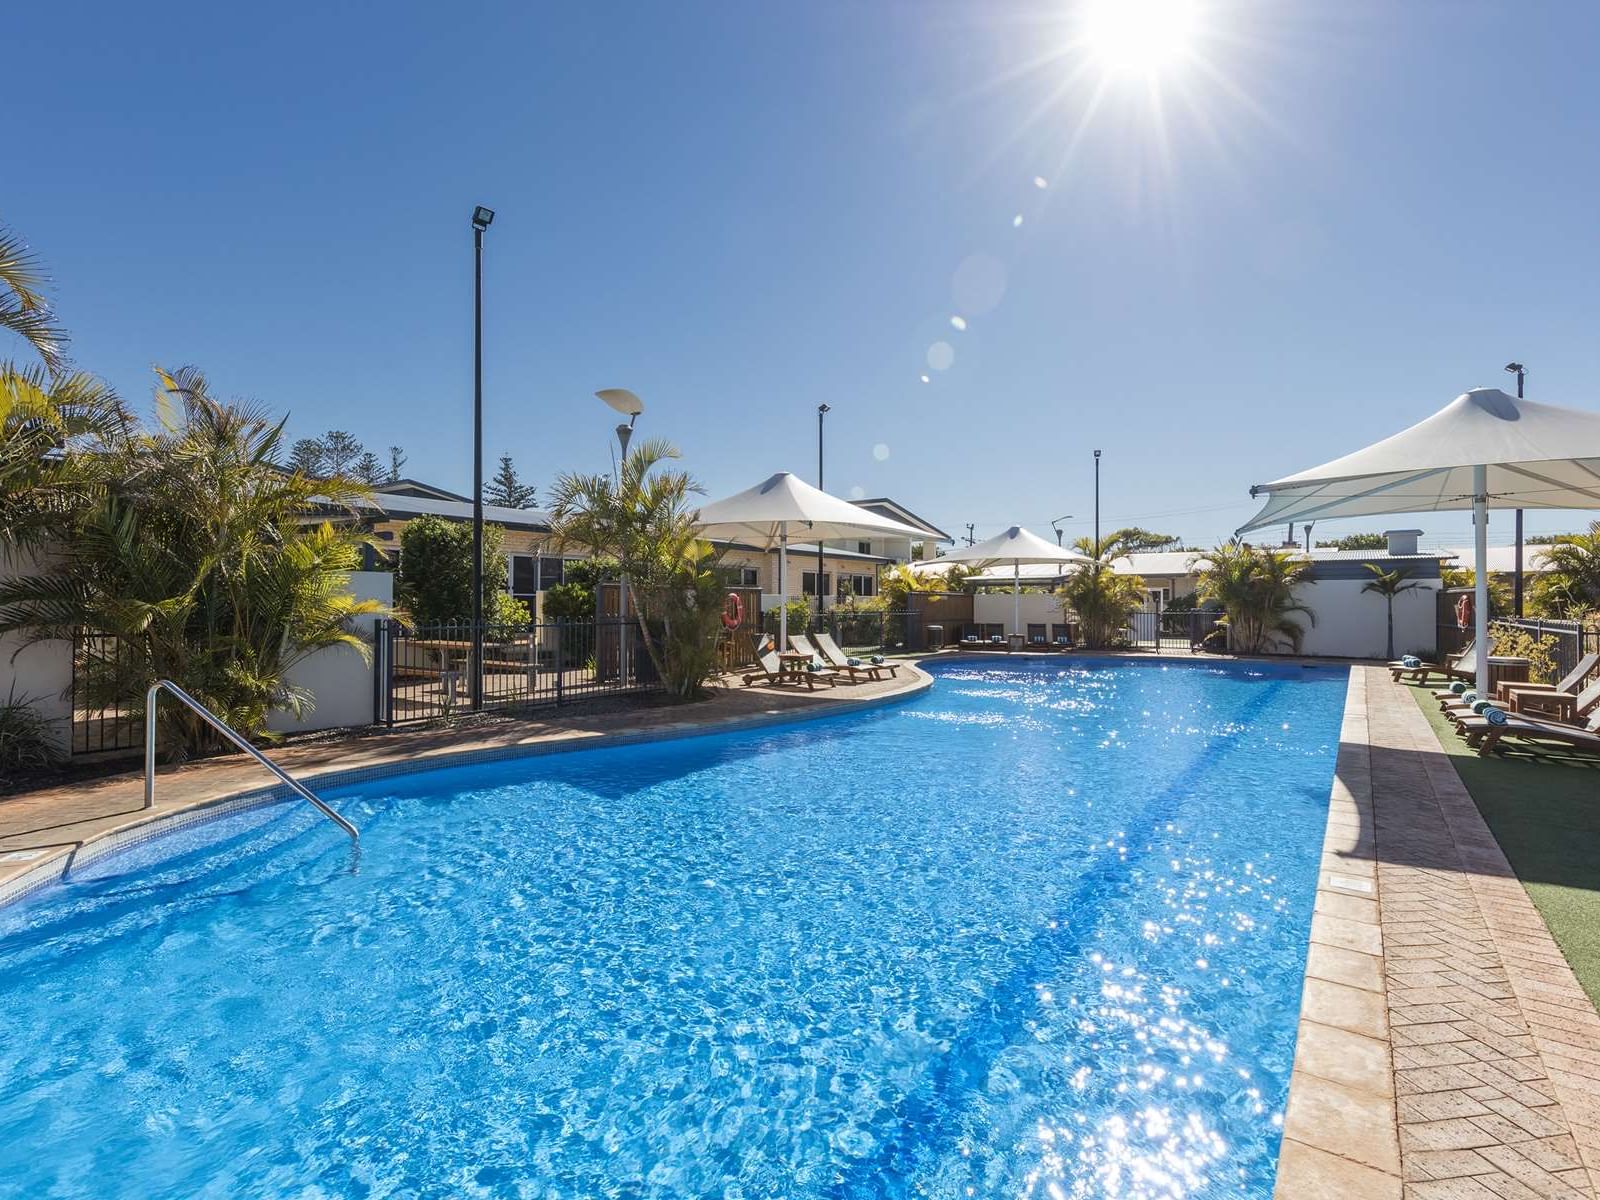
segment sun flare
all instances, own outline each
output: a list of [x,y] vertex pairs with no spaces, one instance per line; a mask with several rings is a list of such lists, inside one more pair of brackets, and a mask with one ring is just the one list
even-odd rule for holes
[[1107,69],[1118,73],[1144,75],[1155,74],[1183,59],[1190,53],[1197,26],[1196,0],[1087,0],[1082,13],[1084,43]]

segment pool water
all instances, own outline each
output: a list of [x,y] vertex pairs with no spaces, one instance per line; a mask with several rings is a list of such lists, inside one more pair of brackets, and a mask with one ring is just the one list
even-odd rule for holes
[[940,663],[931,692],[883,710],[734,733],[437,770],[358,784],[328,794],[364,831],[359,874],[350,875],[347,839],[306,806],[275,805],[151,841],[0,912],[0,1197],[281,1197],[1270,1197],[1293,1049],[1310,918],[1346,682],[1344,669],[1001,658]]

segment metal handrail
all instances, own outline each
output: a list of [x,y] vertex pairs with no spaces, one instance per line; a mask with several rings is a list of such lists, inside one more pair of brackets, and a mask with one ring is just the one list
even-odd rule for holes
[[145,809],[154,808],[156,717],[156,704],[159,693],[164,689],[172,694],[205,720],[229,742],[252,757],[289,788],[316,807],[348,834],[354,843],[359,841],[359,834],[355,826],[310,790],[290,776],[207,708],[170,680],[163,679],[157,681],[147,692],[145,729]]

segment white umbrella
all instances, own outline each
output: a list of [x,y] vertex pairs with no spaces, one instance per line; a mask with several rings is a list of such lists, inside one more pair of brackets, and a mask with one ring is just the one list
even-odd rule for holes
[[754,487],[701,508],[695,525],[704,536],[753,544],[766,551],[775,547],[779,550],[780,646],[787,648],[787,547],[792,526],[817,541],[866,535],[884,535],[923,538],[926,532],[881,516],[810,486],[789,472],[780,472]]
[[1021,633],[1020,610],[1020,567],[1024,564],[1080,564],[1092,561],[1089,557],[1075,550],[1055,545],[1019,526],[1013,526],[1002,533],[982,542],[955,550],[941,557],[938,561],[968,563],[983,569],[1010,564],[1013,574],[1014,618],[1014,632]]
[[1600,414],[1521,400],[1497,389],[1476,389],[1466,392],[1424,421],[1366,448],[1307,471],[1250,489],[1253,495],[1267,494],[1267,504],[1239,532],[1302,519],[1472,509],[1475,523],[1475,615],[1478,689],[1488,689],[1487,509],[1600,508]]

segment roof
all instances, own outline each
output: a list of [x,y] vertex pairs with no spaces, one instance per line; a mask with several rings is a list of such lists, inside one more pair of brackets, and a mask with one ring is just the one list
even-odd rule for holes
[[[1488,571],[1493,574],[1512,574],[1515,570],[1515,548],[1511,546],[1493,546],[1488,548],[1486,564]],[[1524,546],[1524,574],[1543,574],[1554,569],[1544,556],[1548,547],[1543,545]],[[1472,547],[1439,551],[1441,556],[1451,556],[1465,563],[1472,563],[1474,554]]]
[[[472,521],[474,514],[471,501],[447,501],[406,495],[378,494],[371,500],[353,501],[350,507],[370,513],[376,518],[406,519],[426,515],[434,515],[457,521]],[[505,527],[548,532],[550,525],[550,514],[546,511],[517,509],[486,503],[483,507],[484,521]]]
[[471,498],[428,483],[409,478],[401,478],[378,484],[371,489],[375,492],[386,495],[403,495],[429,499],[448,500],[470,503]]
[[880,497],[853,501],[857,505],[890,517],[917,528],[937,541],[951,542],[955,540],[952,536],[923,519],[904,506],[887,497]]

